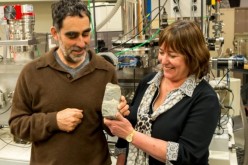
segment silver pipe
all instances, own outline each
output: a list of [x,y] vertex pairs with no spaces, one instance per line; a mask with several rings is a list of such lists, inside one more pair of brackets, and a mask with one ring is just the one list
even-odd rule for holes
[[119,0],[117,1],[115,6],[106,18],[96,27],[96,31],[99,31],[113,16],[114,15],[115,15],[122,3],[122,0]]

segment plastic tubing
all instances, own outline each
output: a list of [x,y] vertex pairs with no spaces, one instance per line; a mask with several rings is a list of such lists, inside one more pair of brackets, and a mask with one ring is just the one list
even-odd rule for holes
[[117,1],[115,6],[106,18],[96,27],[96,31],[99,31],[115,14],[118,10],[122,3],[122,0],[119,0]]

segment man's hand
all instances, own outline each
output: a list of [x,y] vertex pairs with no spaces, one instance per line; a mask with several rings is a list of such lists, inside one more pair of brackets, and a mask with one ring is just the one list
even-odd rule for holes
[[83,116],[83,110],[81,110],[74,108],[68,108],[58,112],[56,118],[57,116],[57,122],[59,129],[63,131],[70,132],[74,130],[79,123],[81,123]]
[[126,100],[124,96],[121,96],[119,106],[118,104],[118,109],[120,113],[124,116],[128,116],[130,113],[129,109],[129,105],[128,105]]

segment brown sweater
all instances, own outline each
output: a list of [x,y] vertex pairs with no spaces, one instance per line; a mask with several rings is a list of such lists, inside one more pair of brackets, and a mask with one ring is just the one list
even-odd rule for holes
[[[111,161],[107,143],[103,130],[104,126],[101,111],[102,100],[104,95],[105,87],[108,82],[117,83],[117,79],[115,69],[111,64],[101,57],[94,54],[93,52],[89,51],[91,60],[78,74],[74,79],[58,64],[53,55],[56,48],[46,54],[26,65],[20,74],[17,82],[13,100],[11,116],[9,121],[11,133],[15,136],[32,142],[30,165],[110,165]],[[82,109],[84,116],[82,122],[73,132],[68,133],[59,130],[57,125],[56,118],[57,112],[66,108],[75,108]]]

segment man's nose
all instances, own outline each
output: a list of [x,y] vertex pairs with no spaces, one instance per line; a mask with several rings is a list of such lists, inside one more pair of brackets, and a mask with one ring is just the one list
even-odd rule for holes
[[86,39],[82,36],[79,36],[77,41],[76,45],[82,48],[83,47],[85,47],[86,43]]

